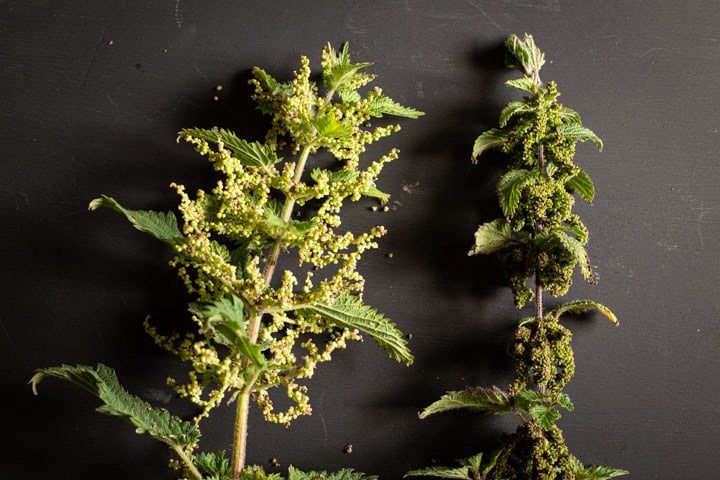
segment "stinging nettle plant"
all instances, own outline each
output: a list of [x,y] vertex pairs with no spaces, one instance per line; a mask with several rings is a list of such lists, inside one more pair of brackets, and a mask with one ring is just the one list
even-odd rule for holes
[[485,457],[481,453],[459,461],[456,467],[435,466],[409,472],[407,476],[419,475],[458,479],[533,480],[604,480],[628,473],[622,470],[601,466],[585,466],[569,451],[557,422],[561,415],[559,409],[572,410],[573,404],[563,389],[575,372],[570,331],[559,322],[563,315],[598,310],[617,325],[617,318],[606,306],[590,300],[571,301],[547,310],[542,302],[545,292],[557,297],[568,293],[576,265],[588,282],[594,282],[586,250],[588,231],[577,215],[572,213],[575,193],[590,203],[594,196],[594,186],[586,171],[574,164],[576,142],[590,141],[602,150],[602,142],[592,131],[583,126],[577,112],[556,102],[559,95],[555,82],[541,83],[539,73],[545,59],[531,36],[526,34],[522,40],[514,34],[506,40],[506,66],[522,72],[522,77],[505,82],[525,94],[523,100],[510,102],[501,112],[498,126],[483,133],[476,139],[472,154],[473,162],[488,149],[498,150],[508,158],[509,166],[497,182],[497,194],[503,217],[481,225],[475,235],[475,243],[469,254],[499,254],[508,274],[515,304],[519,309],[534,299],[534,314],[519,321],[510,350],[517,377],[507,389],[474,387],[447,393],[420,413],[421,418],[440,412],[462,409],[500,415],[515,415],[520,423],[515,432],[507,435],[499,449]]
[[[179,196],[180,222],[174,213],[127,209],[111,197],[103,196],[90,202],[91,211],[103,207],[119,212],[136,228],[170,245],[175,255],[171,262],[193,299],[188,308],[198,329],[191,333],[162,333],[146,319],[145,328],[157,344],[190,365],[186,380],[167,379],[179,396],[188,398],[200,408],[193,419],[185,421],[123,390],[109,366],[65,365],[37,370],[31,381],[33,392],[44,377],[57,377],[79,385],[102,400],[99,412],[125,418],[140,433],[146,433],[166,444],[177,454],[170,464],[185,478],[219,480],[274,477],[256,466],[246,466],[248,411],[253,400],[268,421],[285,425],[312,410],[304,380],[311,377],[319,363],[330,361],[334,351],[345,348],[348,341],[361,339],[361,332],[370,336],[397,361],[407,365],[414,361],[402,333],[390,320],[363,302],[364,279],[357,269],[361,257],[387,231],[380,225],[358,234],[341,229],[340,211],[344,204],[368,196],[385,203],[389,197],[375,186],[383,165],[399,157],[396,148],[364,167],[359,160],[367,145],[400,130],[399,124],[372,126],[369,122],[387,115],[416,118],[423,113],[401,105],[383,94],[380,88],[364,88],[376,77],[363,71],[372,63],[350,63],[347,43],[339,52],[328,45],[322,50],[322,87],[311,80],[310,62],[305,56],[291,81],[282,83],[260,68],[253,68],[251,83],[257,108],[272,120],[264,142],[249,142],[224,129],[183,129],[178,136],[208,159],[220,178],[210,191],[199,190],[192,198],[182,185],[172,184]],[[199,453],[200,422],[224,402],[235,404],[236,413],[232,457],[226,458],[224,452]],[[277,390],[284,390],[292,405],[278,412],[272,400]],[[347,469],[333,475],[350,480],[363,476]],[[289,479],[303,480],[305,473],[289,468]],[[321,167],[329,162],[327,156],[334,159],[330,168]]]

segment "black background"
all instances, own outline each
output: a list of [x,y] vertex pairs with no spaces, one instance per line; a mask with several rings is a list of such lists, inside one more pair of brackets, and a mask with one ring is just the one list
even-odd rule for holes
[[[399,146],[402,157],[385,169],[379,187],[393,194],[388,212],[371,212],[366,200],[347,209],[347,224],[360,229],[380,222],[390,230],[378,250],[365,256],[366,300],[411,334],[416,363],[410,369],[394,363],[371,341],[353,345],[319,370],[309,385],[315,412],[287,428],[263,423],[256,411],[250,425],[249,461],[267,466],[270,458],[305,469],[353,468],[387,478],[400,478],[407,470],[468,455],[493,446],[500,432],[515,428],[512,420],[459,413],[419,420],[416,412],[447,390],[472,385],[508,384],[511,372],[504,350],[513,324],[526,313],[516,311],[496,258],[466,256],[477,225],[499,215],[493,188],[502,163],[492,155],[475,166],[468,160],[475,136],[496,124],[501,107],[518,96],[502,83],[513,75],[502,68],[502,41],[511,33],[531,32],[548,59],[542,79],[558,81],[563,103],[575,109],[606,144],[602,153],[583,143],[576,159],[596,182],[596,201],[575,207],[591,231],[589,254],[601,277],[596,287],[577,281],[568,297],[593,299],[610,306],[622,321],[617,329],[598,314],[568,322],[575,334],[577,374],[567,389],[577,408],[560,421],[572,451],[583,461],[629,469],[633,479],[716,478],[720,440],[718,291],[719,179],[720,4],[713,1],[426,0],[386,1],[58,1],[0,0],[0,266],[1,479],[171,478],[165,448],[116,419],[93,413],[98,401],[71,385],[48,380],[34,398],[27,383],[34,368],[65,363],[108,363],[131,391],[180,413],[189,411],[164,385],[166,375],[183,373],[183,366],[153,345],[140,326],[147,313],[161,323],[187,318],[183,288],[168,263],[164,246],[129,227],[122,218],[109,212],[87,213],[88,200],[106,192],[132,208],[170,209],[177,200],[167,185],[174,180],[194,188],[207,185],[210,169],[188,146],[173,141],[180,127],[222,125],[253,141],[267,126],[249,101],[248,70],[256,64],[285,80],[305,54],[318,72],[321,46],[349,41],[352,60],[376,62],[372,69],[387,96],[427,112],[420,120],[402,120],[403,131],[374,146],[369,157]],[[232,410],[224,409],[205,424],[203,447],[229,450]],[[217,102],[212,99],[217,84],[224,85]]]

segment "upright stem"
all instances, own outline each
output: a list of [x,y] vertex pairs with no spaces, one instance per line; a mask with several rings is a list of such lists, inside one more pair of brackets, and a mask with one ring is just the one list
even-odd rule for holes
[[[535,299],[536,303],[535,308],[535,316],[539,325],[543,318],[543,289],[539,274],[540,263],[539,258],[536,265],[535,282]],[[544,152],[544,148],[541,143],[538,147],[538,163],[539,169],[543,172],[545,167]],[[536,235],[541,233],[542,227],[538,224],[536,224]]]
[[[234,435],[233,462],[233,480],[239,480],[244,469],[247,449],[247,439],[249,408],[250,397],[260,372],[259,370],[247,383],[238,397],[237,402]],[[271,249],[263,274],[264,283],[269,286],[271,282],[283,244],[282,237],[276,239]],[[262,319],[265,312],[259,308],[251,318],[249,329],[249,338],[252,343],[256,343],[259,336]],[[293,184],[297,185],[300,181],[312,147],[307,145],[302,151],[295,168]],[[295,203],[295,199],[291,194],[287,194],[281,215],[282,220],[286,222],[291,218]]]
[[244,469],[247,449],[247,436],[249,409],[250,390],[244,389],[239,396],[236,412],[234,444],[233,459],[233,476],[234,480],[239,480],[243,469]]

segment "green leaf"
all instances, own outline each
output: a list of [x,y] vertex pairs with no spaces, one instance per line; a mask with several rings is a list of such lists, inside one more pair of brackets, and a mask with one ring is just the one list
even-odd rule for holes
[[433,414],[460,409],[468,409],[485,413],[500,415],[511,412],[513,409],[512,401],[505,392],[496,387],[488,388],[476,387],[478,388],[466,388],[465,390],[448,392],[439,399],[420,412],[419,417],[423,419]]
[[371,66],[372,62],[353,64],[350,62],[349,49],[349,44],[346,42],[340,52],[336,52],[328,43],[327,50],[329,63],[324,67],[323,74],[323,82],[331,91],[355,90],[361,86],[367,84],[373,79],[373,75],[358,75],[359,70]]
[[368,105],[368,113],[374,117],[381,117],[384,115],[390,115],[414,119],[423,115],[425,113],[409,107],[406,107],[383,95],[372,96]]
[[562,120],[569,124],[580,124],[581,120],[580,115],[574,110],[570,108],[560,104],[559,109],[559,113]]
[[595,192],[594,184],[585,170],[579,169],[576,174],[569,178],[565,185],[568,190],[577,192],[584,199],[591,203],[593,201]]
[[352,128],[349,126],[336,119],[332,113],[328,113],[311,120],[312,124],[317,131],[319,136],[330,138],[345,138],[352,135]]
[[510,224],[507,220],[500,218],[484,224],[475,232],[475,243],[468,255],[483,254],[488,254],[497,252],[503,249],[507,244],[513,240],[513,234]]
[[508,55],[506,57],[506,66],[520,71],[531,77],[536,76],[545,62],[544,53],[536,46],[532,35],[525,33],[522,40],[515,34],[510,35],[505,43]]
[[576,141],[590,141],[594,142],[598,150],[602,150],[603,146],[602,140],[591,130],[578,123],[570,123],[559,125],[556,129],[557,134],[563,136],[568,139]]
[[406,473],[403,477],[418,476],[428,476],[449,479],[464,480],[466,479],[471,480],[470,470],[467,466],[458,467],[432,466],[420,469],[412,470]]
[[353,469],[347,468],[342,469],[336,472],[314,471],[304,472],[292,466],[288,467],[288,473],[287,480],[377,480],[378,477],[376,476],[354,471]]
[[505,84],[511,87],[530,93],[534,95],[539,92],[539,88],[531,77],[523,77],[518,79],[512,79],[505,82]]
[[477,158],[488,149],[498,148],[508,141],[508,133],[495,127],[484,132],[475,140],[472,153],[473,164],[477,162]]
[[617,325],[619,325],[619,321],[613,312],[608,308],[600,303],[589,300],[578,300],[566,303],[552,310],[551,313],[557,320],[563,314],[567,313],[576,314],[580,314],[592,310],[597,310],[607,317],[612,322]]
[[564,408],[569,411],[573,411],[574,409],[574,405],[568,395],[564,393],[560,393],[557,398],[556,401],[558,405]]
[[109,415],[118,416],[135,426],[136,432],[140,434],[145,433],[173,447],[181,447],[195,444],[199,440],[200,433],[196,426],[177,417],[171,415],[164,409],[155,408],[140,398],[126,392],[120,385],[114,371],[103,364],[99,364],[95,367],[82,365],[74,366],[64,365],[37,370],[30,382],[34,393],[37,394],[37,386],[45,377],[52,377],[66,380],[79,386],[101,399],[104,404],[97,408],[98,412]]
[[506,126],[508,122],[513,116],[522,114],[526,113],[530,113],[535,110],[525,102],[521,101],[514,101],[509,103],[505,106],[501,112],[500,116],[499,125],[501,128]]
[[590,466],[586,467],[576,458],[572,456],[572,460],[575,476],[575,480],[608,480],[620,476],[629,474],[630,471],[603,466]]
[[217,144],[222,143],[225,148],[231,151],[234,156],[244,166],[250,167],[267,168],[282,160],[271,147],[259,142],[249,142],[236,136],[232,131],[221,129],[204,129],[195,128],[191,129],[184,129],[179,132],[179,138],[183,138],[190,137]]
[[574,257],[578,264],[585,279],[589,279],[592,278],[592,272],[590,268],[587,252],[582,242],[562,231],[554,232],[555,237],[559,240],[565,249]]
[[504,215],[511,218],[515,213],[520,203],[522,191],[525,187],[534,183],[537,178],[537,174],[535,172],[523,169],[516,169],[506,172],[499,180],[497,186],[497,192],[500,205]]
[[409,366],[413,361],[413,357],[407,346],[407,342],[401,331],[397,329],[394,323],[374,309],[362,303],[356,296],[346,294],[336,298],[332,305],[319,302],[305,307],[301,310],[306,310],[320,314],[325,319],[341,328],[356,329],[371,336],[379,346],[386,350],[391,357],[397,361]]
[[262,347],[252,342],[247,334],[245,327],[245,307],[241,299],[233,295],[205,305],[194,303],[190,304],[189,311],[198,318],[204,329],[212,333],[218,343],[234,348],[261,369],[267,367],[267,360],[262,353]]
[[542,393],[531,390],[523,390],[514,397],[514,404],[517,409],[527,414],[533,419],[545,430],[550,430],[561,417],[560,413],[553,405],[548,403],[546,397]]
[[184,239],[178,227],[176,217],[172,211],[164,212],[132,210],[128,210],[121,206],[117,201],[110,197],[103,195],[100,197],[92,200],[89,205],[89,210],[95,210],[102,207],[109,208],[124,215],[136,229],[149,234],[160,240],[172,245]]
[[225,457],[225,451],[219,451],[217,452],[202,452],[198,454],[195,460],[196,466],[206,474],[205,480],[223,480],[232,478],[232,471],[229,459]]

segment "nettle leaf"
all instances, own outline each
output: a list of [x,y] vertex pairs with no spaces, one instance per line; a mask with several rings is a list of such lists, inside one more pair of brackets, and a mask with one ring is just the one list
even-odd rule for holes
[[566,313],[575,314],[580,314],[592,310],[597,310],[607,317],[610,321],[619,326],[619,322],[615,314],[607,307],[597,302],[589,300],[578,300],[566,303],[552,310],[551,313],[557,320],[562,315]]
[[236,136],[233,132],[225,129],[205,129],[193,128],[191,129],[184,129],[179,132],[179,138],[191,137],[213,143],[218,144],[222,143],[225,148],[231,151],[234,156],[243,166],[252,167],[265,168],[270,167],[282,160],[271,147],[259,142],[249,142]]
[[521,101],[514,101],[509,103],[505,106],[501,112],[499,121],[499,125],[501,128],[506,126],[508,122],[513,116],[528,113],[534,112],[534,109],[525,102]]
[[414,119],[424,115],[424,113],[413,108],[406,107],[386,96],[382,95],[376,95],[371,98],[368,104],[368,113],[374,117],[381,117],[384,115],[390,115]]
[[570,108],[563,105],[559,105],[558,113],[560,114],[561,119],[567,123],[572,124],[580,124],[581,120],[580,115],[574,110]]
[[323,82],[328,89],[340,91],[348,89],[353,91],[362,86],[370,82],[375,77],[366,74],[362,75],[357,74],[360,70],[374,64],[369,62],[354,64],[350,63],[349,48],[349,44],[345,43],[339,53],[337,52],[328,44],[327,48],[329,64],[325,66],[323,73]]
[[173,447],[181,447],[195,444],[200,437],[200,433],[196,426],[177,417],[170,415],[165,409],[155,408],[140,398],[130,394],[123,389],[119,383],[115,373],[112,369],[99,363],[96,367],[82,365],[74,366],[64,365],[37,370],[31,381],[33,392],[37,395],[37,386],[45,377],[52,377],[62,379],[75,384],[101,399],[104,403],[96,410],[101,413],[120,417],[135,426],[136,432],[140,434],[145,433]]
[[406,473],[403,477],[418,476],[426,476],[449,479],[466,480],[464,479],[471,480],[470,470],[467,466],[457,467],[432,466],[420,469],[412,470]]
[[419,414],[419,418],[423,419],[433,414],[460,409],[468,409],[485,413],[500,415],[508,413],[513,411],[513,406],[511,398],[503,391],[496,387],[489,388],[479,387],[474,388],[466,388],[465,390],[448,392],[438,400],[427,407]]
[[513,241],[513,234],[510,223],[506,219],[500,218],[484,224],[475,232],[475,243],[468,255],[496,253],[504,248],[509,242]]
[[335,118],[334,114],[330,113],[325,114],[311,120],[312,125],[317,131],[319,136],[330,138],[345,138],[352,135],[352,126],[347,125]]
[[542,393],[531,390],[523,390],[514,397],[514,404],[517,409],[527,414],[541,426],[545,430],[550,430],[561,417],[560,412],[555,408],[553,404],[549,404],[546,400],[546,398]]
[[245,328],[245,307],[243,301],[234,294],[209,304],[190,303],[189,311],[198,318],[204,329],[212,334],[218,343],[234,348],[259,368],[266,368],[267,360],[262,353],[262,347],[252,342]]
[[512,79],[505,82],[505,84],[511,87],[530,93],[534,95],[539,92],[539,88],[531,77],[523,77],[518,79]]
[[179,229],[175,215],[172,211],[162,212],[139,210],[129,210],[124,208],[114,199],[105,195],[92,200],[89,205],[89,210],[96,210],[102,207],[109,208],[124,215],[136,229],[149,234],[160,240],[172,245],[184,239],[182,234]]
[[602,140],[591,130],[578,123],[570,123],[559,125],[556,129],[557,134],[563,136],[568,139],[576,141],[590,141],[594,142],[598,150],[602,150],[603,146]]
[[593,183],[586,171],[582,169],[578,169],[577,173],[570,177],[565,184],[566,188],[570,191],[576,191],[579,195],[590,203],[593,201],[595,193],[595,188]]
[[289,466],[288,471],[287,480],[377,480],[377,476],[355,471],[349,468],[345,468],[335,472],[315,471],[304,472],[292,466]]
[[497,148],[506,143],[509,137],[507,132],[496,128],[492,128],[482,133],[475,141],[472,153],[472,159],[475,164],[479,156],[484,152],[489,149]]
[[521,195],[524,188],[534,183],[538,177],[536,172],[523,169],[516,169],[506,172],[499,180],[497,186],[497,192],[500,205],[504,215],[511,218],[515,213],[520,204]]
[[224,480],[232,478],[232,470],[230,465],[230,461],[225,455],[225,451],[221,451],[217,452],[202,452],[197,455],[195,462],[198,468],[207,475],[206,480]]
[[572,456],[572,462],[575,475],[575,480],[608,480],[620,476],[629,474],[630,471],[603,466],[585,466],[576,458]]
[[508,37],[505,44],[508,53],[506,56],[506,66],[519,70],[529,76],[533,76],[537,74],[545,62],[544,54],[535,44],[532,36],[526,33],[522,41],[518,36],[513,34]]
[[592,272],[589,264],[589,260],[587,252],[582,242],[576,238],[569,236],[566,232],[561,231],[554,232],[555,237],[559,240],[565,249],[574,257],[578,264],[585,279],[587,280],[592,278]]
[[397,329],[394,323],[371,307],[364,304],[354,295],[346,294],[336,298],[332,305],[320,302],[307,306],[302,309],[319,314],[325,319],[341,328],[356,329],[371,336],[379,346],[386,350],[390,356],[397,361],[409,366],[414,359],[408,348],[406,339],[401,331]]

